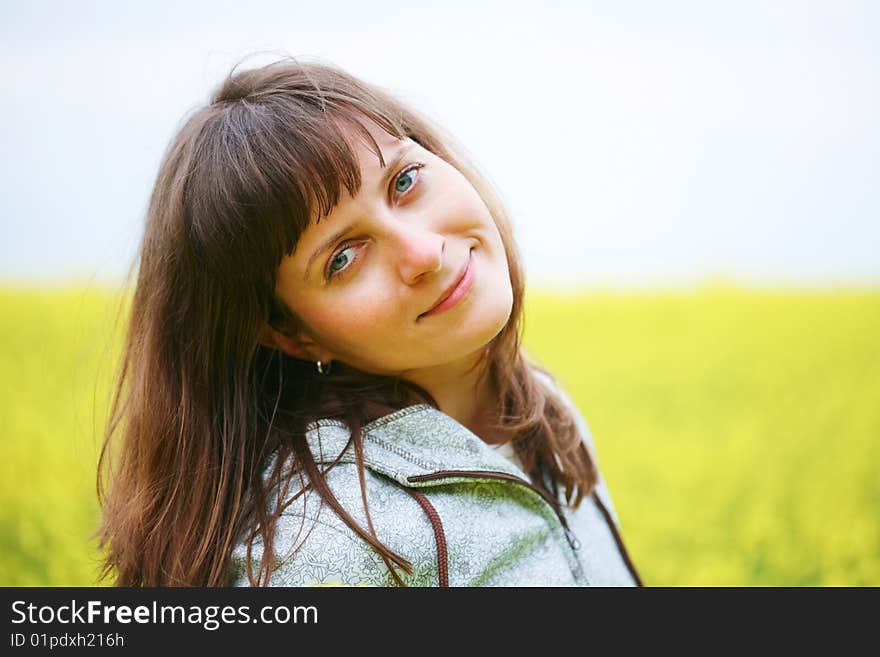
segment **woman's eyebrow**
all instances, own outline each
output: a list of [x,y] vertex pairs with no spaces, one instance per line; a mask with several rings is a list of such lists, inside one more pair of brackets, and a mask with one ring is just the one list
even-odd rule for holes
[[303,279],[305,283],[308,279],[308,275],[313,262],[324,252],[330,248],[340,239],[353,228],[355,224],[352,223],[347,225],[333,234],[325,241],[318,248],[310,257],[305,268]]
[[[378,188],[379,193],[384,195],[384,191],[387,186],[390,177],[397,168],[406,155],[414,143],[406,139],[399,148],[391,161],[386,161],[385,167],[381,167],[385,172],[380,180]],[[304,282],[307,281],[309,272],[314,261],[323,253],[330,248],[340,239],[354,227],[355,223],[352,222],[335,232],[323,242],[310,256],[305,268],[303,278]]]

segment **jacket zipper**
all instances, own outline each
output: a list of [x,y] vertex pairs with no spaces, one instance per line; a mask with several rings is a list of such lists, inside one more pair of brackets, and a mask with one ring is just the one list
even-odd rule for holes
[[570,547],[575,551],[579,550],[581,546],[580,542],[573,533],[557,502],[545,492],[520,477],[506,473],[487,471],[445,470],[423,475],[413,475],[406,478],[412,483],[454,477],[486,478],[510,481],[525,486],[541,496],[553,509],[561,524]]
[[[580,550],[581,544],[569,526],[558,502],[546,493],[522,478],[507,473],[487,471],[444,470],[424,475],[414,475],[407,477],[407,481],[412,482],[430,481],[439,479],[457,477],[483,478],[509,481],[525,486],[542,497],[556,513],[570,547],[575,551]],[[434,530],[438,551],[438,563],[440,586],[448,586],[448,572],[447,551],[445,535],[439,515],[436,510],[424,494],[407,487],[395,480],[391,480],[416,499],[428,515]],[[592,496],[611,531],[621,555],[637,586],[644,587],[643,583],[627,551],[620,535],[607,509],[594,490]],[[580,561],[576,558],[578,565],[578,575],[583,576]]]
[[[412,482],[427,481],[450,477],[465,477],[497,479],[510,481],[523,485],[537,493],[551,506],[559,519],[570,546],[576,552],[582,545],[570,528],[558,502],[545,492],[523,479],[512,474],[490,471],[461,471],[446,470],[428,474],[408,476],[407,480]],[[625,564],[638,587],[644,587],[643,583],[630,557],[617,528],[610,514],[601,501],[598,495],[594,490],[592,496],[612,533],[622,558]],[[579,574],[583,575],[579,560],[577,559]]]

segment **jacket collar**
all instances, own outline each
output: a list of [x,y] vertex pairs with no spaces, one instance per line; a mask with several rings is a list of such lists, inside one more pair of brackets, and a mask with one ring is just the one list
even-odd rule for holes
[[[453,418],[430,405],[422,403],[406,407],[379,418],[365,425],[362,430],[365,466],[406,486],[415,486],[408,477],[458,471],[500,473],[527,480],[528,476],[501,454]],[[331,419],[322,419],[311,423],[306,430],[306,440],[317,463],[331,463],[341,454],[340,462],[356,463],[353,443],[349,446],[350,430],[342,421]]]

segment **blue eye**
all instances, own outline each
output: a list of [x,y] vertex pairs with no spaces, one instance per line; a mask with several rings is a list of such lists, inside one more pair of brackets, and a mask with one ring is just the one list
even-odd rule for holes
[[425,165],[419,163],[408,166],[396,179],[394,187],[397,194],[404,194],[413,186],[418,178],[418,169]]
[[346,252],[354,248],[354,246],[349,246],[343,249],[342,249],[335,254],[328,265],[328,277],[332,277],[345,269],[349,265],[352,260],[352,258],[345,254]]

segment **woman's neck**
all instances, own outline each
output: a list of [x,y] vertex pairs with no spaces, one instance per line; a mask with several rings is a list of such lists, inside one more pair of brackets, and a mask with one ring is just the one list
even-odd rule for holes
[[441,411],[453,418],[487,443],[494,444],[506,442],[510,436],[493,428],[493,424],[498,421],[498,394],[490,380],[484,363],[481,362],[482,350],[454,363],[405,373],[402,377],[419,385],[432,395]]

